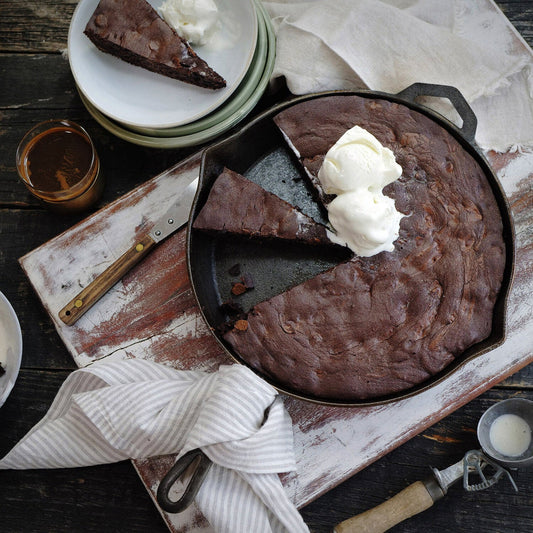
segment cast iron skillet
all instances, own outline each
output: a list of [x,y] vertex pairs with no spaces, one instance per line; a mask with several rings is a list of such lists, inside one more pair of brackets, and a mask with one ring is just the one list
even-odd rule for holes
[[[187,238],[187,257],[189,274],[195,296],[204,319],[223,349],[238,363],[247,364],[217,332],[217,328],[229,318],[221,309],[221,304],[229,298],[232,278],[227,271],[236,263],[255,280],[255,288],[238,298],[245,311],[249,310],[253,305],[273,296],[302,281],[339,263],[348,257],[336,252],[327,252],[293,244],[287,246],[278,242],[259,245],[250,240],[233,237],[214,237],[193,229],[192,224],[205,202],[212,185],[224,166],[244,175],[299,207],[318,221],[325,223],[327,219],[312,196],[298,163],[271,118],[284,109],[302,101],[333,95],[357,95],[363,97],[383,99],[405,105],[429,117],[453,135],[482,168],[493,191],[500,210],[506,247],[506,263],[501,290],[494,309],[492,332],[488,338],[469,348],[438,374],[413,388],[390,395],[363,400],[351,401],[318,398],[290,389],[252,369],[281,392],[309,401],[327,405],[354,406],[378,405],[410,397],[441,382],[466,363],[503,343],[505,336],[505,312],[514,270],[514,229],[507,200],[497,178],[474,141],[477,122],[475,115],[459,91],[453,87],[417,83],[394,95],[372,91],[338,91],[302,96],[280,104],[263,113],[236,134],[206,149],[202,159],[199,187],[192,207]],[[464,122],[459,129],[446,119],[415,101],[419,96],[435,96],[449,99]]]

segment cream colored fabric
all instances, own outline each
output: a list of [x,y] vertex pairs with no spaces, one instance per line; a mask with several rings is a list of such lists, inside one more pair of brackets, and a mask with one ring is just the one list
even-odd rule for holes
[[[277,56],[273,76],[286,78],[289,89],[296,95],[326,90],[366,88],[395,94],[415,82],[450,85],[458,88],[476,113],[478,120],[476,142],[485,150],[503,151],[533,147],[532,54],[514,28],[491,0],[333,0],[263,2],[274,23],[277,37]],[[429,105],[455,122],[459,119],[447,101],[426,100],[425,104]]]

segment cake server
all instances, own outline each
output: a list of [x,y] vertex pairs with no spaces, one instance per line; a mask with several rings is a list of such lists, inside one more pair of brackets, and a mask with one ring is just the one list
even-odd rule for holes
[[179,195],[174,203],[168,210],[154,225],[150,231],[139,239],[121,256],[87,286],[66,305],[59,311],[59,317],[66,325],[72,325],[87,311],[134,266],[142,260],[154,246],[182,227],[188,220],[192,203],[198,187],[198,178],[196,178]]

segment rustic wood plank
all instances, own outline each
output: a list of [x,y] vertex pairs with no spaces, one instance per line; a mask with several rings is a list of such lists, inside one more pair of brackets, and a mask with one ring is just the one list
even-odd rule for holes
[[[15,144],[29,126],[62,110],[94,131],[100,145],[113,151],[105,165],[110,171],[104,205],[183,158],[138,148],[113,138],[92,121],[77,99],[66,62],[59,51],[65,48],[68,25],[76,0],[30,0],[26,3],[4,0],[0,5],[0,135],[3,145],[0,155],[0,205],[16,206],[25,190],[17,188],[13,157]],[[0,472],[1,530],[13,532],[50,531],[168,531],[130,464],[124,462],[114,465],[74,470],[13,472]],[[44,414],[60,384],[75,365],[15,259],[76,223],[46,215],[29,197],[22,197],[23,209],[0,209],[0,268],[2,273],[0,289],[8,294],[21,318],[24,331],[25,350],[21,375],[10,398],[0,412],[0,450],[5,451]],[[517,394],[529,397],[533,382],[531,365],[373,464],[303,509],[304,518],[314,533],[329,532],[333,525],[382,501],[428,473],[428,465],[442,468],[457,460],[463,452],[476,444],[472,429],[482,411],[493,402]],[[533,530],[531,507],[531,474],[526,471],[517,473],[517,482],[522,492],[516,496],[504,482],[485,492],[469,495],[456,487],[430,511],[395,528],[397,532],[453,531],[498,533],[503,532],[525,533]],[[531,189],[525,181],[513,197],[513,207],[522,228],[518,236],[525,250],[524,261],[533,264],[531,241]],[[530,1],[508,0],[497,3],[531,45],[533,41],[533,7]],[[39,368],[67,368],[64,372],[40,372]],[[24,16],[37,13],[43,8],[43,19],[28,19]],[[28,51],[44,57],[38,60],[25,55]]]
[[59,52],[67,47],[68,26],[78,0],[35,0],[27,2],[21,2],[14,0],[8,0],[0,2],[0,19],[2,23],[0,27],[0,46],[3,51],[12,51],[29,53],[34,52]]
[[529,365],[523,369],[519,372],[511,376],[502,382],[499,386],[503,388],[513,389],[520,390],[529,390],[533,388],[533,365]]
[[[71,73],[67,57],[59,54],[11,54],[1,53],[0,58],[0,74],[2,81],[0,85],[0,109],[5,110],[21,110],[26,111],[39,109],[47,110],[49,114],[57,112],[63,113],[72,109],[79,113],[84,107],[78,97],[73,77]],[[21,116],[15,114],[15,118]],[[29,71],[32,75],[28,76]]]

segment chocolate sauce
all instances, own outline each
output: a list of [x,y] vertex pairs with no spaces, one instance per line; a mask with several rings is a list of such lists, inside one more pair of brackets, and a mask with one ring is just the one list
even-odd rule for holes
[[68,127],[54,127],[40,134],[30,141],[25,151],[24,158],[28,172],[28,176],[31,186],[38,190],[50,192],[66,190],[74,186],[85,177],[91,166],[92,160],[92,147],[86,138],[76,131]]

